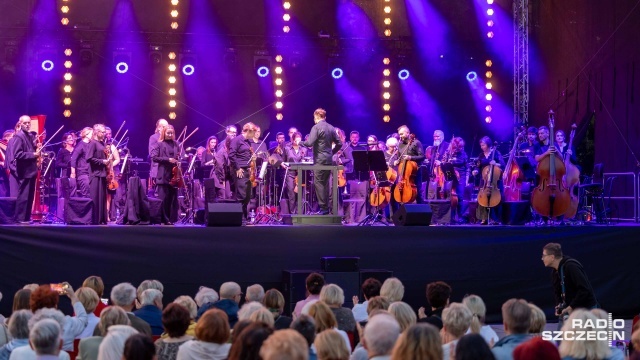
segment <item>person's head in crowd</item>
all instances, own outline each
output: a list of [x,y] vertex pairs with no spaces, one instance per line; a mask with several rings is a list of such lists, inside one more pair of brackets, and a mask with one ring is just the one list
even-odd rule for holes
[[178,338],[184,336],[191,322],[191,317],[188,310],[182,305],[175,303],[171,303],[163,310],[161,319],[164,331],[170,338]]
[[423,323],[413,325],[401,334],[392,351],[391,360],[404,360],[408,359],[417,360],[425,360],[442,359],[443,355],[442,344],[439,331],[436,327],[430,324]]
[[153,289],[157,290],[162,293],[164,291],[164,287],[162,283],[160,281],[156,280],[145,280],[140,283],[140,284],[136,290],[136,294],[138,303],[137,304],[136,303],[137,307],[145,306],[141,304],[142,302],[142,298],[141,298],[144,291],[149,289]]
[[220,298],[217,292],[213,289],[205,286],[201,286],[194,299],[198,307],[202,307],[204,304],[217,302]]
[[309,311],[309,315],[314,319],[316,326],[316,332],[319,333],[325,330],[335,328],[337,325],[337,321],[335,316],[328,305],[321,301],[318,301],[311,305]]
[[304,314],[309,315],[310,309],[312,305],[319,301],[318,299],[314,299],[309,301],[302,307],[301,314]]
[[462,302],[472,313],[472,319],[470,329],[472,333],[479,334],[481,329],[485,322],[486,310],[486,306],[483,300],[477,295],[469,295],[464,298]]
[[402,301],[404,294],[404,286],[400,280],[394,277],[385,280],[381,287],[380,295],[388,299],[390,303],[398,301]]
[[285,301],[284,297],[282,293],[276,289],[269,289],[265,294],[263,301],[264,306],[274,315],[274,319],[281,315],[284,309]]
[[382,285],[380,281],[374,278],[367,278],[363,283],[361,287],[365,300],[369,300],[374,297],[379,296],[380,296],[380,292],[381,288]]
[[263,304],[253,301],[254,302],[250,302],[243,304],[243,306],[239,309],[238,314],[238,319],[240,320],[249,319],[253,313],[263,308],[264,308]]
[[32,311],[22,309],[14,312],[9,319],[8,328],[9,333],[12,339],[28,339],[29,335],[29,321],[33,316]]
[[61,329],[63,328],[66,320],[65,315],[60,311],[56,309],[50,308],[42,308],[35,312],[29,321],[29,328],[32,329],[35,324],[40,321],[46,319],[51,319],[56,321],[59,325]]
[[529,331],[531,320],[531,309],[526,301],[521,299],[514,299],[506,300],[502,307],[502,313],[504,329],[507,335],[520,334],[527,334]]
[[35,323],[29,334],[29,342],[37,356],[46,355],[50,355],[57,356],[60,352],[63,343],[62,336],[62,329],[56,321],[51,319],[44,319]]
[[317,273],[312,273],[306,277],[306,288],[309,294],[312,295],[319,295],[325,283],[324,277],[321,274]]
[[538,360],[542,359],[547,360],[561,360],[560,355],[556,346],[552,342],[546,341],[537,336],[517,346],[513,352],[513,360]]
[[344,339],[336,330],[330,329],[317,334],[314,343],[318,360],[348,360],[350,356],[350,349],[348,349]]
[[315,338],[316,334],[315,321],[311,316],[302,314],[298,317],[291,323],[290,328],[295,330],[299,332],[303,336],[307,342],[309,347],[314,343]]
[[223,311],[218,309],[210,309],[205,312],[196,324],[195,333],[197,339],[204,342],[223,344],[229,340],[230,335],[230,331],[227,314]]
[[35,290],[31,293],[30,302],[30,307],[31,311],[35,313],[38,309],[47,308],[51,308],[56,309],[58,305],[59,299],[59,293],[51,289],[50,285],[46,284],[40,286]]
[[[575,359],[603,359],[607,358],[611,355],[611,351],[606,340],[588,339],[584,340],[573,340],[565,339],[560,343],[559,350],[561,358],[569,357]],[[595,325],[599,319],[590,311],[583,309],[577,309],[572,311],[567,321],[565,321],[561,329],[565,334],[570,331],[582,331],[589,330],[589,328],[577,326],[573,326],[579,323],[574,324],[574,320],[579,320],[583,324],[590,322]]]
[[472,333],[462,336],[455,346],[455,360],[495,360],[495,357],[485,339],[479,334]]
[[93,289],[101,299],[103,297],[104,289],[104,283],[101,277],[97,276],[90,276],[84,280],[82,284],[82,287],[87,287]]
[[417,318],[416,314],[413,310],[407,303],[401,302],[395,302],[389,305],[388,311],[396,320],[400,326],[401,333],[417,322]]
[[228,360],[260,359],[259,354],[265,340],[271,336],[274,332],[273,328],[266,324],[261,322],[251,322],[238,334],[236,336],[229,351]]
[[35,283],[30,283],[32,284],[27,284],[23,286],[23,289],[26,289],[31,291],[32,292],[36,290],[40,285]]
[[448,342],[458,339],[466,333],[470,326],[472,318],[471,312],[467,307],[460,303],[451,303],[448,307],[444,309],[442,314],[443,328],[443,333],[448,336],[442,341],[448,340]]
[[98,355],[98,359],[103,360],[121,360],[124,352],[125,343],[129,337],[138,333],[138,331],[132,327],[127,325],[114,325],[109,328],[107,334],[99,345]]
[[376,296],[374,297],[369,299],[367,306],[367,313],[370,315],[373,311],[378,310],[388,310],[389,307],[391,303],[390,302],[386,297],[380,296]]
[[265,340],[259,352],[260,356],[263,360],[308,360],[309,354],[304,338],[297,331],[290,329],[285,329],[276,332]]
[[85,309],[86,314],[93,313],[97,306],[100,299],[98,295],[92,288],[86,287],[79,287],[75,293],[78,299]]
[[367,351],[369,359],[378,356],[389,356],[391,353],[400,334],[400,326],[393,316],[389,314],[378,314],[370,318],[364,330],[363,339],[363,346]]
[[248,286],[246,290],[245,299],[246,302],[256,301],[257,302],[262,302],[265,295],[265,291],[263,287],[262,286],[258,284],[253,284],[255,285]]
[[28,289],[20,289],[15,293],[13,301],[12,312],[20,310],[30,310],[30,300],[32,291]]
[[230,342],[234,344],[235,340],[242,331],[251,324],[255,322],[252,321],[247,319],[243,320],[240,320],[236,323],[231,331],[231,338]]
[[326,284],[322,289],[320,293],[320,300],[327,304],[330,307],[337,308],[341,307],[344,302],[344,293],[342,289],[338,285],[334,284]]
[[134,334],[127,339],[124,346],[123,356],[122,360],[152,360],[157,359],[155,347],[152,338],[145,334]]
[[131,325],[131,324],[126,312],[119,306],[111,306],[106,308],[101,312],[100,319],[97,325],[98,330],[101,336],[106,336],[109,328],[114,325]]
[[143,291],[139,298],[141,307],[148,306],[154,306],[162,310],[163,306],[162,300],[163,296],[162,292],[156,289],[148,289]]
[[188,310],[190,317],[191,320],[195,319],[197,315],[197,307],[196,303],[191,297],[187,295],[182,295],[184,296],[180,296],[174,300],[174,303],[179,304],[186,308]]
[[120,283],[112,288],[110,296],[112,304],[120,307],[129,312],[133,309],[137,300],[136,296],[136,288],[129,283]]
[[631,343],[636,353],[640,353],[640,329],[635,329],[632,333],[631,339]]
[[542,310],[537,306],[529,302],[529,306],[531,310],[531,318],[530,322],[529,333],[534,334],[541,334],[544,329],[546,325],[546,316]]
[[446,307],[449,303],[450,298],[452,290],[450,286],[446,283],[442,281],[437,281],[428,284],[426,290],[426,296],[429,303],[432,308],[437,309]]
[[261,308],[254,312],[250,315],[249,320],[257,322],[262,322],[272,327],[273,327],[275,323],[275,319],[270,311],[263,307],[261,307]]
[[237,283],[233,282],[226,282],[221,285],[219,294],[221,300],[226,299],[234,301],[234,302],[239,303],[242,298],[243,293],[242,293],[241,288]]

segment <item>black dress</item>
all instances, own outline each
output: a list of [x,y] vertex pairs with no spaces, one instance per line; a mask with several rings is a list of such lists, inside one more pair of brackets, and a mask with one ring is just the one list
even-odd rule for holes
[[107,190],[107,184],[106,180],[107,170],[107,165],[103,163],[107,158],[105,151],[105,147],[104,143],[96,140],[92,140],[88,143],[87,158],[90,167],[89,184],[90,195],[93,202],[93,211],[92,224],[107,224],[107,204],[106,200]]
[[169,159],[176,159],[179,154],[179,149],[176,143],[172,140],[165,140],[156,144],[151,152],[151,158],[153,162],[158,164],[157,173],[155,180],[158,187],[158,197],[162,202],[162,206],[161,219],[162,223],[167,224],[177,221],[178,216],[178,189],[170,184],[173,174],[174,167],[180,164],[172,164]]

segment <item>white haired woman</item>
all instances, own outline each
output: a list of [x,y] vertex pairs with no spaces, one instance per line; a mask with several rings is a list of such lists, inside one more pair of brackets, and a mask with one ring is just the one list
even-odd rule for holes
[[488,344],[493,344],[497,343],[499,339],[495,331],[490,326],[485,324],[486,307],[482,299],[476,295],[469,295],[463,299],[462,303],[472,312],[472,320],[468,333],[475,333],[482,336]]
[[0,348],[0,360],[8,360],[12,351],[17,348],[29,345],[29,321],[33,315],[29,310],[18,310],[13,313],[9,319],[8,330],[11,340]]
[[348,333],[352,333],[355,335],[357,332],[355,319],[352,311],[349,309],[342,306],[344,302],[344,292],[337,284],[328,284],[323,287],[320,293],[320,301],[321,301],[328,305],[335,316],[337,323],[337,328]]
[[114,325],[109,328],[107,334],[103,340],[99,347],[98,358],[100,360],[121,360],[123,356],[125,342],[130,336],[138,333],[139,332],[132,327],[127,325]]

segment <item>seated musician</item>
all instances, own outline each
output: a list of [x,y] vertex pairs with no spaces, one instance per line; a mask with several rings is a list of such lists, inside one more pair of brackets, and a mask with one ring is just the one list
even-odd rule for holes
[[[393,136],[389,136],[386,142],[386,150],[384,153],[387,164],[389,168],[393,169],[397,175],[397,166],[394,165],[395,159],[397,157],[398,139]],[[391,214],[391,210],[396,211],[399,206],[395,200],[394,196],[391,196],[390,205],[385,208],[385,218],[390,219]],[[391,187],[391,194],[393,195],[396,184],[394,182]]]
[[[291,146],[285,147],[283,157],[285,162],[292,163],[298,163],[302,162],[302,159],[307,156],[307,148],[301,146],[302,136],[300,132],[295,132],[292,137],[292,141]],[[297,176],[299,175],[298,171],[292,170],[287,171],[286,184],[288,198],[289,214],[297,214],[297,201],[296,190],[300,191],[303,189],[296,189],[296,185],[295,181]]]
[[201,162],[203,166],[212,166],[215,164],[216,154],[216,150],[215,150],[217,146],[218,140],[216,136],[210,136],[207,140],[207,145],[202,154]]
[[[494,165],[504,169],[505,165],[504,159],[497,148],[491,148],[492,141],[487,135],[479,140],[481,152],[478,156],[479,165],[477,170],[473,170],[473,175],[475,176],[482,175],[485,168],[490,165]],[[480,220],[482,225],[487,225],[489,220],[489,213],[491,213],[491,217],[493,221],[498,222],[500,218],[500,205],[490,209],[479,204],[476,213],[476,218]],[[501,194],[503,190],[502,178],[500,176],[497,185]],[[486,181],[483,177],[481,181],[481,189],[483,188]]]

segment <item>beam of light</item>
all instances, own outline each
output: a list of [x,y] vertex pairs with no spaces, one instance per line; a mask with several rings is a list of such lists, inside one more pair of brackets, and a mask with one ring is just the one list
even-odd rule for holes
[[[407,116],[405,123],[422,124],[425,119],[429,119],[429,126],[436,129],[441,129],[446,128],[445,124],[442,119],[441,110],[438,104],[435,100],[417,80],[415,77],[409,77],[407,80],[399,82],[406,106]],[[412,132],[416,133],[419,138],[427,138],[432,135],[429,133],[421,133],[421,129],[412,129]]]
[[419,52],[420,57],[424,60],[436,58],[445,52],[448,47],[448,39],[449,25],[436,9],[431,5],[429,1],[421,0],[405,0],[408,20],[416,41],[414,42]]

